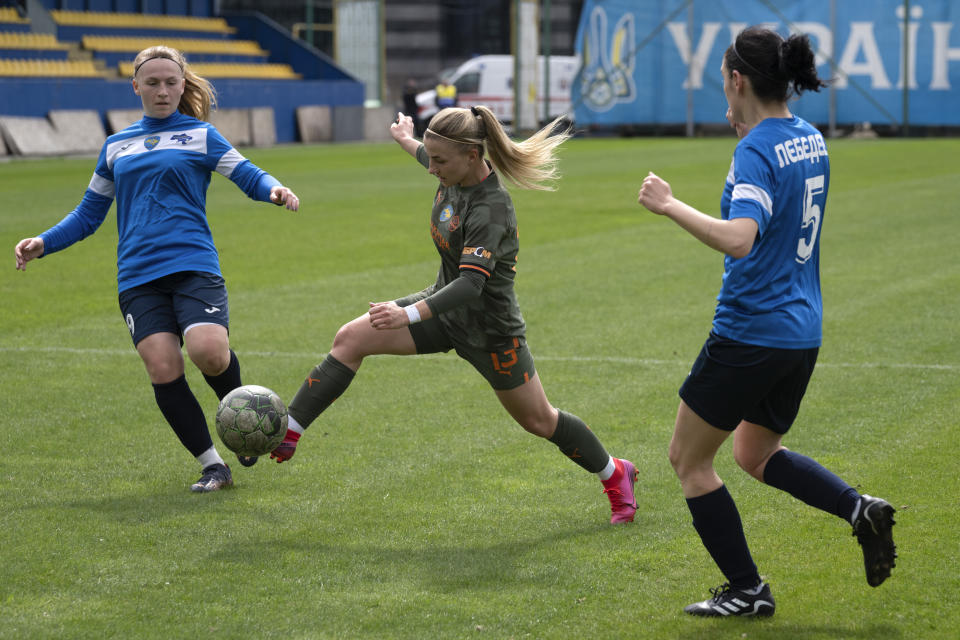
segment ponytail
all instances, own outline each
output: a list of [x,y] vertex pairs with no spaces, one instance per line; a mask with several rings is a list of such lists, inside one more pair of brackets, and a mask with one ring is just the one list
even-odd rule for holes
[[555,149],[571,136],[569,128],[554,133],[561,125],[562,118],[558,118],[522,142],[514,142],[490,109],[483,105],[470,108],[445,108],[433,117],[424,135],[425,139],[431,136],[468,147],[476,146],[482,158],[484,149],[489,153],[490,160],[497,172],[521,188],[536,190],[555,190],[551,183],[559,177]]
[[807,34],[793,34],[785,40],[776,32],[760,26],[753,26],[741,32],[726,52],[724,59],[729,74],[735,70],[750,78],[754,94],[761,100],[767,102],[785,102],[792,95],[799,95],[805,91],[817,91],[828,85],[817,75],[814,52]]

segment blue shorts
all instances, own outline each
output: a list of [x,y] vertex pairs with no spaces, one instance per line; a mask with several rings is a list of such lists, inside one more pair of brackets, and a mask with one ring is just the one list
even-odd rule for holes
[[777,433],[784,434],[789,430],[798,413],[800,404],[815,366],[819,348],[801,349],[781,349],[751,345],[723,338],[711,332],[679,392],[680,397],[699,416],[714,427],[729,431],[734,430],[743,420],[766,427]]
[[202,272],[188,271],[174,273],[123,291],[119,295],[119,305],[135,346],[144,338],[155,333],[166,332],[178,335],[182,345],[184,333],[192,326],[203,324],[216,324],[229,328],[229,313],[227,295],[224,279],[220,276]]
[[454,343],[444,330],[436,316],[422,322],[409,325],[409,329],[414,341],[418,354],[446,352],[453,348],[460,357],[469,362],[481,373],[494,390],[508,390],[516,388],[530,380],[535,374],[534,361],[524,337],[520,336],[505,339],[504,343],[488,349],[482,349],[464,344]]

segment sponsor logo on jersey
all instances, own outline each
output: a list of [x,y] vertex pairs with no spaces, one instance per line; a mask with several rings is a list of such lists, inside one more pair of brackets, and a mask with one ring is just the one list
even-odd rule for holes
[[184,133],[181,133],[176,135],[171,136],[171,140],[178,142],[185,146],[187,142],[193,139],[192,137]]
[[144,139],[144,145],[148,150],[152,150],[154,148],[159,144],[160,140],[159,136],[151,136]]
[[485,259],[490,259],[492,256],[491,252],[487,251],[482,247],[464,247],[463,252],[462,250],[463,255],[471,255]]
[[449,220],[453,215],[453,211],[452,206],[448,204],[443,209],[440,214],[439,219],[440,222],[445,222]]

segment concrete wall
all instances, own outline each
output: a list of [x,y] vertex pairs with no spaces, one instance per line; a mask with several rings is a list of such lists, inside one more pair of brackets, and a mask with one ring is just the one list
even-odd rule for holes
[[13,116],[0,116],[0,130],[12,153],[29,156],[84,154],[98,154],[107,136],[96,111],[52,111],[48,118]]

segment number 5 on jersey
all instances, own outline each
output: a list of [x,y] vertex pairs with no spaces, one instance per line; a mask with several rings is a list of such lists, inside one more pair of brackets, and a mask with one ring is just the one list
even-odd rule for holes
[[[806,263],[812,255],[817,238],[822,213],[821,205],[814,203],[815,196],[824,193],[824,175],[819,175],[807,179],[805,183],[804,206],[801,227],[801,235],[798,242],[796,261],[801,264]],[[806,235],[808,228],[810,233],[808,242]]]

